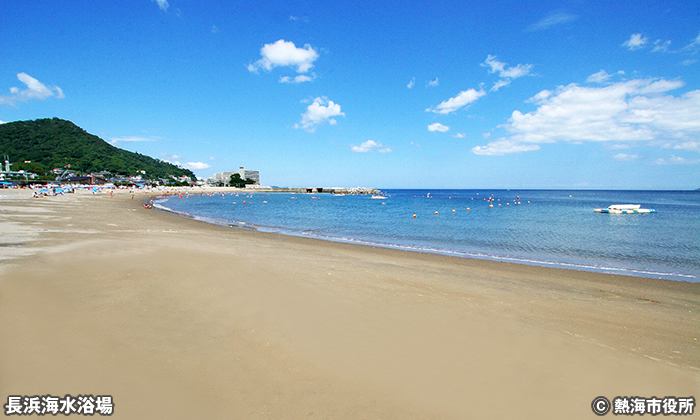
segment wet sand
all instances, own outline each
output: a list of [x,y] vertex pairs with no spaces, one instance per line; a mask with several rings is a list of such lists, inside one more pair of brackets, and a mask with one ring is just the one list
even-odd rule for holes
[[32,200],[30,192],[0,190],[0,397],[5,405],[8,395],[113,395],[115,419],[226,419],[465,419],[519,418],[524,419],[595,418],[590,404],[596,396],[700,397],[700,284],[630,277],[466,259],[306,239],[210,225],[141,207],[146,195],[80,193]]

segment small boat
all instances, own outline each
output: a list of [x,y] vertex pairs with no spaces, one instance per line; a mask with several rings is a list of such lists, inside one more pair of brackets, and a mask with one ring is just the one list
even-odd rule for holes
[[593,211],[597,213],[620,214],[636,214],[653,213],[656,211],[653,209],[642,209],[641,205],[625,204],[616,204],[610,206],[606,209],[596,209]]
[[373,195],[372,194],[371,199],[385,199],[389,197],[386,196],[380,195],[376,194],[378,195]]

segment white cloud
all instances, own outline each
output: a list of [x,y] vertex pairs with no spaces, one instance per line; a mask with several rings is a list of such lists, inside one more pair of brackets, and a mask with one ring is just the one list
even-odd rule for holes
[[393,150],[387,147],[385,147],[380,143],[376,142],[373,140],[368,140],[364,142],[359,146],[351,145],[351,151],[361,153],[366,153],[374,151],[377,151],[381,153],[389,153]]
[[670,145],[667,147],[672,147],[673,149],[686,150],[698,152],[700,152],[700,141],[686,141],[674,145]]
[[[176,160],[181,158],[181,156],[172,154],[165,153],[161,153],[160,156],[163,160],[168,161],[176,161]],[[179,162],[175,164],[178,164],[179,166]]]
[[622,74],[624,74],[624,71],[617,71],[619,72],[612,74],[614,75],[608,74],[605,70],[601,70],[598,72],[593,74],[587,78],[586,82],[591,83],[602,83],[606,82],[615,75]]
[[436,123],[428,125],[428,130],[432,132],[438,131],[439,132],[444,132],[442,133],[449,131],[450,127],[443,125],[439,123]]
[[586,81],[590,83],[590,82],[597,83],[602,83],[608,80],[611,76],[604,70],[600,70],[600,71],[588,77]]
[[480,65],[486,67],[490,67],[489,73],[499,73],[499,76],[503,78],[515,79],[529,74],[532,68],[532,64],[519,64],[514,67],[507,67],[507,63],[501,62],[497,60],[497,56],[493,55],[488,55],[486,61]]
[[27,74],[22,72],[17,75],[18,80],[25,84],[27,88],[23,89],[15,87],[10,87],[10,95],[6,95],[0,96],[0,104],[9,104],[11,105],[18,101],[23,102],[31,100],[44,100],[52,97],[61,98],[65,97],[61,88],[57,86],[48,86],[40,82]]
[[[182,157],[174,154],[162,153],[160,154],[162,161],[173,164],[180,167],[192,170],[206,169],[211,167],[210,165],[202,162],[187,162],[182,164],[177,160]],[[212,161],[216,159],[211,158]]]
[[213,24],[210,30],[211,33],[219,33],[222,31],[214,24]]
[[667,52],[669,47],[670,47],[671,42],[670,40],[664,41],[660,40],[655,41],[654,43],[654,47],[651,52]]
[[210,165],[205,163],[199,162],[188,162],[183,165],[182,166],[187,169],[194,170],[205,169],[210,168]]
[[527,32],[539,31],[540,30],[545,30],[553,26],[566,23],[575,20],[578,16],[566,13],[553,13],[534,24],[531,25],[526,28]]
[[510,83],[510,79],[502,79],[498,81],[494,84],[494,86],[488,91],[497,91],[502,87],[508,86]]
[[428,81],[428,86],[431,87],[435,87],[439,85],[439,81],[437,77],[435,79]]
[[644,47],[647,42],[648,42],[648,38],[643,36],[640,32],[635,34],[631,35],[630,39],[621,45],[626,47],[630,50],[636,50]]
[[502,155],[530,151],[539,150],[541,146],[533,144],[524,144],[517,141],[504,138],[488,143],[486,146],[477,146],[471,149],[472,152],[478,155],[491,155],[489,156]]
[[169,4],[167,0],[154,0],[158,5],[161,10],[165,11],[169,8]]
[[456,133],[452,136],[455,138],[466,138],[466,133]]
[[281,39],[271,44],[265,44],[261,49],[261,56],[263,57],[254,63],[247,66],[248,70],[252,72],[256,72],[261,68],[267,71],[271,70],[275,67],[296,67],[298,73],[307,73],[313,66],[314,61],[320,56],[308,43],[302,48],[297,48],[293,42],[287,41]]
[[126,137],[118,137],[110,138],[110,144],[117,146],[124,142],[158,142],[159,139],[151,137],[128,136]]
[[437,106],[426,109],[427,112],[432,112],[442,114],[448,114],[454,112],[475,101],[486,94],[486,92],[482,90],[468,89],[468,90],[460,92],[457,96],[444,101]]
[[500,76],[504,78],[515,79],[529,74],[531,69],[532,69],[532,65],[528,64],[522,65],[524,64],[518,64],[517,66],[508,68],[500,72]]
[[691,91],[679,96],[669,95],[669,91],[683,87],[683,82],[676,80],[654,79],[635,79],[630,81],[614,83],[603,87],[583,87],[576,84],[561,86],[555,91],[543,91],[528,100],[538,106],[536,110],[525,114],[515,110],[505,127],[512,135],[489,145],[471,149],[478,154],[493,154],[523,151],[515,145],[551,143],[559,141],[580,142],[620,142],[661,141],[684,148],[693,147],[693,143],[700,133],[700,90]]
[[696,50],[700,48],[700,35],[699,33],[697,37],[693,39],[693,41],[682,49],[683,51],[687,51]]
[[416,78],[414,76],[409,83],[408,82],[407,88],[410,89],[414,87],[415,86],[415,82]]
[[312,76],[303,75],[299,75],[293,78],[293,79],[287,76],[281,77],[279,81],[281,83],[296,84],[300,83],[313,81],[315,78],[315,74],[312,74]]
[[332,125],[336,124],[337,122],[333,117],[346,115],[341,110],[341,106],[333,101],[327,101],[323,98],[318,97],[307,107],[307,111],[302,115],[302,119],[300,123],[295,124],[295,128],[299,129],[300,128],[310,132],[314,132],[317,126],[326,122]]
[[485,62],[480,64],[483,67],[490,67],[489,73],[492,73],[501,72],[504,70],[506,63],[501,62],[496,59],[496,56],[493,56],[489,54],[486,59]]
[[662,159],[664,158],[657,159],[654,163],[658,165],[662,165],[671,164],[675,165],[692,164],[700,164],[700,159],[687,159],[680,157],[673,156],[668,159]]
[[530,64],[519,64],[513,67],[508,67],[506,63],[497,60],[497,56],[489,54],[484,62],[479,65],[490,68],[489,73],[498,73],[501,78],[489,91],[497,91],[502,87],[509,85],[512,79],[515,79],[529,74],[533,66]]
[[618,161],[631,161],[636,160],[640,157],[637,155],[620,153],[615,155],[614,154],[613,158]]

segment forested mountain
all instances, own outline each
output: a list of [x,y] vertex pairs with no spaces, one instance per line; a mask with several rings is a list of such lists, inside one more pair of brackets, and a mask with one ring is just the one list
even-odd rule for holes
[[47,173],[56,168],[70,167],[70,170],[86,174],[95,172],[108,171],[115,175],[140,175],[148,179],[167,178],[171,175],[178,177],[185,175],[196,181],[196,176],[190,170],[140,154],[120,149],[89,133],[69,121],[55,118],[29,121],[22,121],[0,124],[0,157],[9,156],[11,162],[17,162],[12,165],[12,171],[24,170],[41,174]]

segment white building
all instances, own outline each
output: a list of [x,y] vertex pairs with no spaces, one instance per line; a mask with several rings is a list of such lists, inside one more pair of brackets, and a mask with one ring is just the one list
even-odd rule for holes
[[259,171],[253,171],[247,170],[243,167],[239,167],[239,171],[234,172],[232,171],[227,171],[214,174],[208,183],[215,184],[222,183],[227,186],[229,185],[230,179],[233,174],[238,173],[243,180],[248,179],[254,180],[255,184],[260,184]]
[[256,182],[256,184],[260,184],[260,182],[259,171],[253,171],[245,170],[245,168],[244,167],[240,167],[238,172],[242,180],[250,179]]

